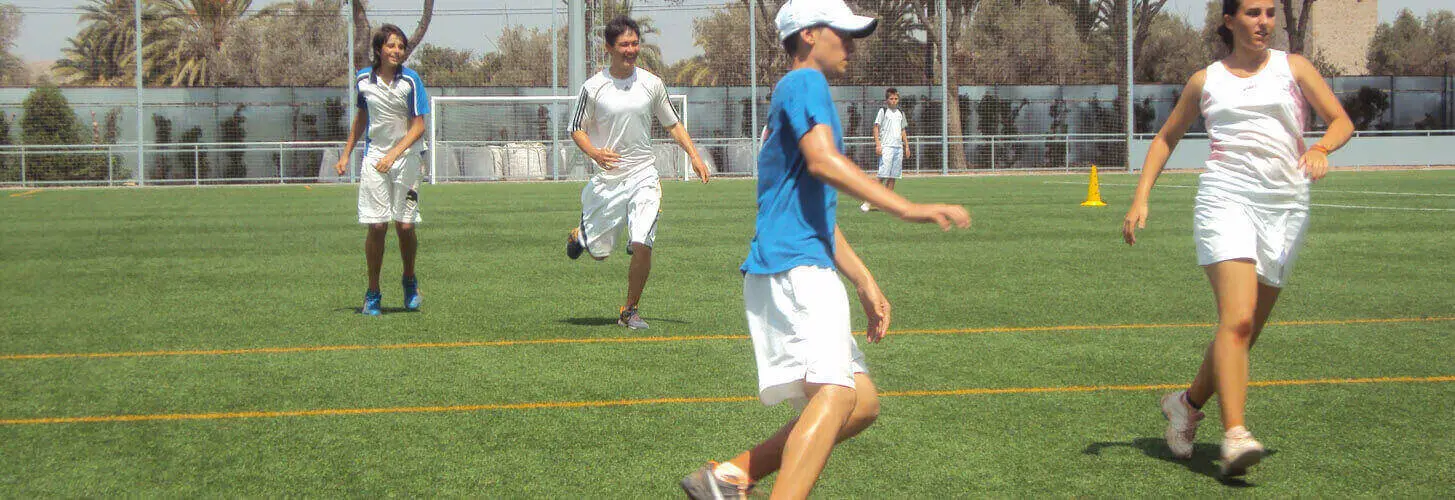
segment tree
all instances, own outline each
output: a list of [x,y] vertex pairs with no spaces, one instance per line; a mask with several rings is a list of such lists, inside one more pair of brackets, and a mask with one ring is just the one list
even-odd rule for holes
[[[970,55],[970,65],[963,70],[974,84],[1005,85],[1052,84],[1060,85],[1075,82],[1082,66],[1078,64],[1084,52],[1071,15],[1063,9],[1039,2],[1025,2],[1017,8],[1014,4],[1018,0],[984,0],[984,11],[970,28],[972,34],[965,41],[967,46],[962,49]],[[1004,43],[1013,38],[1017,43]]]
[[161,67],[162,84],[172,86],[204,86],[222,83],[214,73],[213,63],[228,36],[245,20],[245,15],[253,0],[158,0],[160,17],[154,20],[158,46],[154,53],[147,53],[148,58],[159,58],[152,63]]
[[586,43],[587,53],[605,57],[603,48],[605,43],[604,34],[605,24],[616,17],[623,16],[633,19],[640,28],[641,48],[638,56],[637,65],[660,76],[666,81],[672,81],[671,75],[667,73],[668,68],[662,58],[660,47],[655,41],[655,35],[660,35],[660,31],[651,17],[634,15],[634,0],[599,0],[586,2],[586,21],[585,31],[589,34],[589,39],[595,41]]
[[[482,57],[482,72],[490,78],[484,84],[494,86],[551,86],[550,54],[553,48],[558,48],[550,31],[520,26],[511,26],[503,29],[496,42],[499,51],[486,54]],[[557,74],[563,81],[567,74],[567,58],[563,52],[556,58],[558,63]],[[563,32],[558,31],[558,36]]]
[[[218,126],[218,141],[226,143],[241,143],[246,142],[246,131],[243,126],[247,119],[242,113],[247,106],[241,104],[236,107],[232,116],[222,121]],[[243,178],[247,176],[246,164],[244,160],[244,151],[228,151],[226,154],[227,162],[224,166],[223,176],[232,179]]]
[[[291,0],[270,5],[234,26],[219,45],[216,56],[211,61],[213,74],[218,83],[237,86],[337,86],[348,82],[346,54],[340,53],[339,48],[346,45],[343,19],[338,15],[342,0]],[[272,42],[285,39],[287,43]]]
[[[1317,0],[1281,0],[1283,11],[1283,22],[1288,41],[1288,53],[1303,54],[1305,50],[1309,22],[1312,16],[1312,4]],[[1295,5],[1299,6],[1296,10]]]
[[[134,82],[135,29],[134,0],[89,0],[81,9],[80,22],[83,26],[76,36],[68,38],[69,47],[63,48],[63,58],[54,63],[53,68],[62,79],[62,83],[94,85],[122,85]],[[156,19],[156,2],[148,1],[143,4],[144,18]],[[143,36],[143,52],[148,53],[149,43],[155,37]]]
[[[0,182],[13,182],[19,180],[18,165],[18,161],[12,161],[10,154],[4,154],[0,156]],[[11,132],[11,120],[2,112],[0,112],[0,146],[10,146],[14,144]]]
[[[354,68],[360,68],[369,66],[371,62],[373,28],[368,18],[367,11],[367,0],[353,0],[351,4],[351,13],[354,18],[355,30]],[[406,49],[406,60],[416,48],[423,42],[433,15],[434,0],[422,0],[422,13],[413,33],[409,35],[409,45]]]
[[[210,178],[210,171],[209,156],[205,154],[199,154],[195,151],[189,151],[183,150],[176,153],[176,165],[182,168],[182,179],[190,172],[197,179]],[[193,144],[201,142],[203,131],[199,126],[193,126],[181,135],[178,142],[184,144]],[[190,166],[191,168],[184,168]]]
[[1388,128],[1388,122],[1383,120],[1385,111],[1389,109],[1389,96],[1385,91],[1367,86],[1362,86],[1357,92],[1344,98],[1342,104],[1357,130],[1384,129]]
[[[693,20],[693,33],[694,45],[701,48],[703,53],[676,63],[669,72],[673,75],[673,83],[694,86],[732,86],[747,85],[750,50],[750,38],[743,36],[749,24],[747,6],[724,6],[719,8],[710,16]],[[758,48],[773,50],[771,46]]]
[[24,64],[23,60],[11,52],[20,34],[23,14],[19,8],[12,4],[0,5],[0,85],[15,86],[23,86],[29,84],[29,73]]
[[[952,89],[958,89],[959,83],[964,80],[961,72],[967,67],[968,54],[964,52],[962,38],[968,34],[965,28],[972,25],[981,5],[981,0],[944,0],[946,6],[942,11],[938,0],[914,0],[906,3],[905,9],[897,12],[902,16],[920,19],[926,42],[930,47],[933,81],[945,82]],[[949,136],[960,136],[964,134],[960,114],[960,94],[957,90],[950,92],[949,115],[944,119],[948,120]],[[950,145],[949,167],[958,171],[967,169],[964,145],[957,142]],[[942,46],[949,50],[949,61],[943,61],[941,37],[942,33],[949,42]],[[953,73],[944,74],[942,61],[947,63]]]
[[1147,83],[1183,83],[1212,60],[1212,56],[1207,51],[1207,47],[1200,39],[1201,33],[1181,18],[1164,13],[1159,13],[1150,24],[1148,36],[1140,51],[1136,55],[1135,72],[1134,77],[1136,82]]
[[[71,145],[84,144],[80,132],[81,127],[66,98],[55,85],[47,82],[32,90],[23,103],[24,115],[20,121],[23,143],[30,145]],[[27,180],[102,180],[106,175],[104,157],[93,157],[89,155],[35,155],[27,157]]]
[[1401,11],[1393,23],[1383,23],[1377,28],[1368,48],[1368,68],[1371,75],[1447,75],[1451,68],[1455,68],[1455,12],[1444,10],[1427,13],[1423,22],[1407,9]]
[[485,84],[489,79],[484,70],[483,60],[475,56],[472,51],[455,49],[428,44],[422,44],[416,49],[407,65],[420,73],[428,76],[430,84],[445,86],[477,86]]
[[[177,173],[173,168],[173,155],[163,153],[152,155],[154,164],[152,172],[146,177],[150,179],[175,179]],[[172,142],[172,121],[160,114],[152,114],[156,144],[168,144]]]

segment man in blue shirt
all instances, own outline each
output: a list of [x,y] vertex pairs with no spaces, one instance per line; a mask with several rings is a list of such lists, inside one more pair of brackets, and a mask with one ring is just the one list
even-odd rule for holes
[[809,494],[835,443],[854,436],[872,424],[878,415],[877,395],[851,331],[847,293],[835,271],[852,281],[868,318],[867,339],[877,343],[889,329],[890,307],[873,277],[849,245],[834,219],[840,189],[908,222],[935,222],[945,230],[969,227],[970,215],[961,206],[913,204],[876,182],[843,154],[842,130],[825,75],[844,75],[856,39],[871,34],[878,20],[853,14],[841,0],[791,0],[780,9],[775,23],[794,68],[775,86],[768,122],[767,140],[759,156],[756,233],[743,266],[746,313],[758,367],[760,398],[768,406],[789,400],[802,412],[761,444],[723,464],[710,463],[682,480],[681,485],[692,498],[743,498],[754,481],[778,471],[774,497],[803,498]]

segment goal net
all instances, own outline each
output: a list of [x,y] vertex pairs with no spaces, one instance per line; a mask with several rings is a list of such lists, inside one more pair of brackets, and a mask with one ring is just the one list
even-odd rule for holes
[[[498,181],[583,180],[594,174],[596,169],[571,139],[564,126],[572,111],[577,96],[431,96],[431,112],[429,116],[429,177],[431,183],[457,181]],[[654,123],[652,136],[657,168],[663,178],[685,178],[692,173],[687,156],[660,125]],[[669,95],[669,101],[681,120],[688,122],[686,95]]]

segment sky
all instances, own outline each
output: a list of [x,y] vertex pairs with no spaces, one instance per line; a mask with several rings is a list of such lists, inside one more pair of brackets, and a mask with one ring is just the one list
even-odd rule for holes
[[[424,42],[473,51],[477,54],[494,51],[494,40],[503,26],[516,24],[546,28],[550,26],[549,0],[436,0],[433,20]],[[80,7],[88,2],[78,0],[0,0],[0,4],[9,3],[21,8],[23,15],[21,35],[13,52],[29,62],[54,60],[61,57],[61,49],[68,45],[66,39],[78,31]],[[655,41],[662,49],[665,62],[669,63],[698,54],[700,50],[691,43],[692,19],[710,14],[713,7],[727,3],[722,0],[636,0],[638,16],[650,16],[662,32]],[[393,22],[411,33],[417,22],[422,0],[370,0],[371,22]],[[1363,0],[1379,2],[1378,10],[1381,23],[1393,20],[1401,9],[1409,9],[1419,16],[1438,8],[1451,9],[1450,0]],[[1171,0],[1165,9],[1169,12],[1188,18],[1195,26],[1200,25],[1207,0]],[[558,21],[565,24],[565,4],[560,2]],[[254,0],[254,10],[270,4],[272,0]]]

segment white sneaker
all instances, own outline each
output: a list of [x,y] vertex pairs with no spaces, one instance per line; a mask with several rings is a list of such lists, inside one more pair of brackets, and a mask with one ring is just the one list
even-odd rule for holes
[[1165,438],[1168,446],[1174,456],[1180,459],[1188,459],[1193,455],[1196,432],[1200,421],[1204,418],[1204,413],[1191,407],[1187,402],[1185,390],[1164,395],[1161,399],[1161,410],[1168,423],[1165,433]]
[[859,208],[861,212],[868,213],[871,209],[870,205],[866,202],[861,204]]
[[1220,469],[1221,474],[1225,477],[1236,477],[1245,475],[1248,468],[1259,463],[1265,452],[1263,445],[1253,438],[1251,434],[1243,425],[1227,430],[1221,447],[1222,463]]

